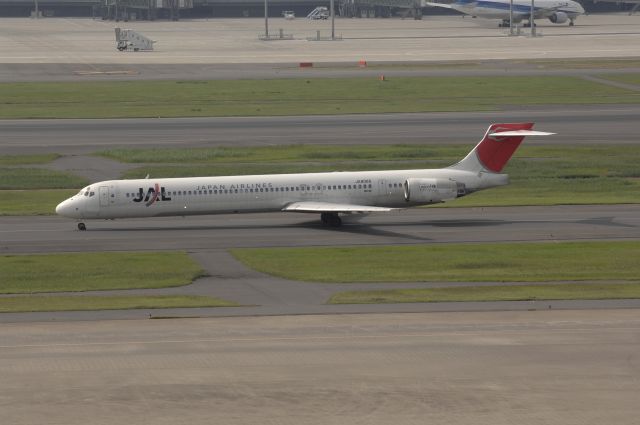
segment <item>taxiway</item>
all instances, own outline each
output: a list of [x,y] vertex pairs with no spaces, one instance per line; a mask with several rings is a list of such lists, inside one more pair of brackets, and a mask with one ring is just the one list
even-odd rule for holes
[[253,146],[299,144],[465,144],[471,148],[480,138],[491,122],[536,122],[536,129],[558,133],[551,141],[527,140],[527,144],[543,143],[560,144],[638,144],[640,105],[574,105],[518,108],[508,111],[356,115],[274,117],[175,118],[141,119],[25,120],[0,120],[0,154],[10,155],[49,152],[65,155],[86,155],[101,150],[118,147],[176,147]]
[[164,425],[183,424],[289,424],[305,425],[360,424],[505,424],[632,425],[640,412],[636,398],[640,390],[640,321],[635,309],[607,311],[570,311],[399,314],[267,317],[20,324],[4,324],[0,329],[0,409],[3,423],[18,425],[34,424],[67,425],[140,423]]

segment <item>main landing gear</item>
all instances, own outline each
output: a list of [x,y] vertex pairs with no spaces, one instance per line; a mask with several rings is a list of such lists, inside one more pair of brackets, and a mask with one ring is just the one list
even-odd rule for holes
[[322,213],[321,216],[321,220],[324,225],[332,227],[340,227],[342,223],[341,219],[337,213]]
[[79,231],[85,231],[86,229],[85,223],[81,222],[77,225]]

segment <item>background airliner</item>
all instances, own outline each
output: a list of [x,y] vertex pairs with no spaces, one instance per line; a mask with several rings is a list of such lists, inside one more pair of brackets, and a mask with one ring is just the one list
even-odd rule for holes
[[321,220],[327,226],[340,226],[340,215],[385,212],[403,208],[445,202],[479,190],[508,184],[508,175],[500,173],[525,136],[554,134],[532,131],[533,123],[491,124],[482,139],[468,155],[457,163],[447,168],[433,169],[262,175],[215,177],[172,178],[103,181],[83,188],[78,194],[60,203],[56,208],[56,214],[80,220],[78,230],[85,230],[84,219],[111,219],[141,217],[176,216],[279,211],[320,214]]
[[[491,19],[502,19],[501,26],[509,26],[509,18],[510,0],[457,0],[449,4],[433,2],[424,2],[428,6],[446,8],[455,10],[468,15]],[[576,17],[585,13],[584,9],[578,2],[571,0],[534,0],[534,19],[538,19],[545,18],[556,24],[561,24],[569,21],[569,25],[573,27]],[[514,23],[519,23],[523,20],[530,20],[531,0],[513,0],[513,19]]]

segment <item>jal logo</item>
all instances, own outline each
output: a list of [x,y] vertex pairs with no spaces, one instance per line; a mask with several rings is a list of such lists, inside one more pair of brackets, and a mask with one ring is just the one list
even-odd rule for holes
[[144,201],[146,206],[148,207],[154,204],[157,200],[166,201],[171,201],[171,197],[167,196],[166,192],[165,187],[160,187],[156,182],[155,187],[149,187],[145,194],[144,188],[139,188],[137,195],[132,201],[139,203]]

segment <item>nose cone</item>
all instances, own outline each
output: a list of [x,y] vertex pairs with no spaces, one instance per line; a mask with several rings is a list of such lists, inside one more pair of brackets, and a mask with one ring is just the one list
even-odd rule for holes
[[75,218],[79,218],[79,212],[77,207],[76,209],[73,205],[72,199],[68,199],[58,204],[55,210],[57,214],[66,217]]
[[69,205],[68,200],[65,200],[57,205],[55,209],[56,214],[63,216],[65,216],[67,215],[67,211],[69,208],[68,203]]

